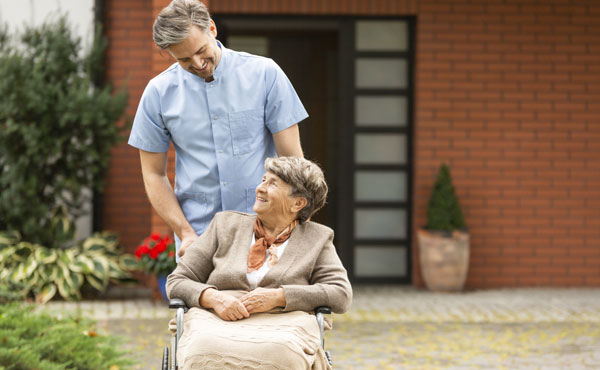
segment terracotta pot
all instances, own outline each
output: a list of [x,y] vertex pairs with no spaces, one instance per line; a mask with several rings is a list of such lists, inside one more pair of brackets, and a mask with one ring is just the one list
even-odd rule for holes
[[421,267],[421,271],[427,288],[433,291],[459,291],[463,289],[468,270],[469,260],[469,234],[461,231],[445,232],[439,232],[420,229],[418,232],[419,252]]

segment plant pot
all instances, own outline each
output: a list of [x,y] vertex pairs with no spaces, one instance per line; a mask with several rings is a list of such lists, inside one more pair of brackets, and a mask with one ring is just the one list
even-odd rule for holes
[[461,231],[445,232],[431,231],[420,229],[418,232],[419,254],[422,274],[427,288],[433,291],[459,291],[463,289],[468,270],[469,260],[469,234]]
[[161,296],[165,302],[168,302],[168,297],[166,291],[166,285],[167,275],[161,275],[156,277],[157,285],[157,287],[159,291]]

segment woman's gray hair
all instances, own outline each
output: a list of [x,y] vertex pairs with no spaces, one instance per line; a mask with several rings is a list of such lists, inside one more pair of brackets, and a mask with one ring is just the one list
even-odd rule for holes
[[307,220],[325,205],[328,188],[324,175],[320,167],[315,163],[303,158],[295,157],[279,157],[275,158],[267,158],[265,161],[265,170],[274,174],[291,186],[291,196],[306,198],[307,204],[299,213],[298,217],[301,223]]
[[161,10],[156,19],[153,26],[153,38],[156,45],[161,49],[166,49],[172,45],[178,44],[182,42],[189,36],[191,26],[196,25],[205,32],[209,32],[210,26],[210,15],[206,6],[199,0],[173,0],[169,5]]

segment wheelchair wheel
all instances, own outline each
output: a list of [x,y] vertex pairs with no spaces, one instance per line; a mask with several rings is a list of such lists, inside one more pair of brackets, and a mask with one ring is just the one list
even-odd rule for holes
[[162,361],[162,365],[161,369],[164,370],[169,370],[169,350],[168,346],[165,346],[163,352]]

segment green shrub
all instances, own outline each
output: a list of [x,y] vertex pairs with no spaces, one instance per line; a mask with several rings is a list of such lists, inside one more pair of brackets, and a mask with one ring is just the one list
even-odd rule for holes
[[9,302],[20,301],[24,300],[26,297],[26,287],[24,283],[17,283],[9,281],[0,280],[0,305],[5,304]]
[[128,99],[124,90],[113,96],[110,86],[99,88],[92,83],[102,74],[103,52],[107,44],[99,31],[89,52],[83,54],[80,40],[71,33],[65,17],[61,16],[54,22],[47,22],[38,28],[27,28],[16,44],[8,34],[5,26],[0,25],[0,122],[0,213],[0,230],[19,230],[23,240],[53,248],[60,247],[72,240],[72,235],[56,234],[62,229],[51,223],[57,214],[64,213],[70,218],[80,215],[87,201],[85,188],[101,191],[103,174],[108,165],[110,149],[121,137],[121,129],[116,123],[122,116]]
[[445,164],[441,164],[429,201],[427,211],[427,222],[426,229],[431,230],[446,231],[457,230],[463,230],[467,228],[458,199],[455,193],[455,189],[453,185],[449,167]]
[[37,313],[33,311],[33,306],[12,303],[0,306],[0,364],[1,369],[38,369],[43,370],[76,369],[80,370],[91,369],[124,369],[132,365],[132,361],[126,357],[126,353],[119,348],[120,344],[118,339],[98,334],[93,322],[89,320],[71,319],[59,319],[44,313]]
[[[97,233],[74,246],[66,249],[58,248],[48,248],[20,240],[18,232],[0,232],[0,286],[11,287],[15,289],[13,294],[6,293],[6,300],[13,300],[19,297],[34,296],[37,303],[45,303],[57,294],[68,300],[80,299],[82,287],[86,284],[98,291],[104,291],[110,282],[117,283],[124,281],[130,281],[131,277],[128,272],[138,268],[138,262],[133,255],[120,253],[118,246],[118,239],[115,234],[107,232]],[[0,289],[0,301],[2,298],[2,289]]]

